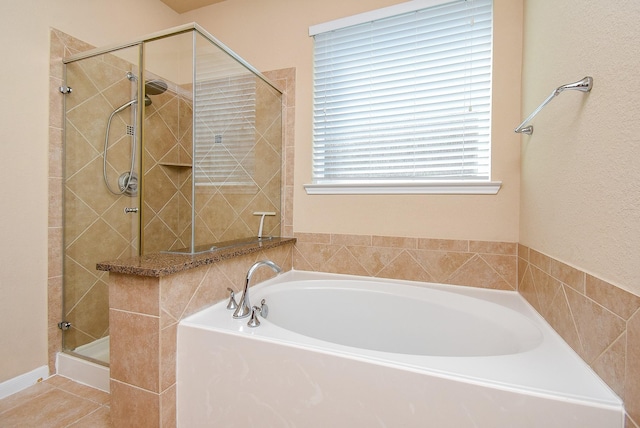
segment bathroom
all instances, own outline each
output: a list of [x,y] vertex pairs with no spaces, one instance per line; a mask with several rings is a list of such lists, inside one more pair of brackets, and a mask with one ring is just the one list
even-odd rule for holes
[[[507,250],[473,250],[473,264],[485,267],[488,260],[503,259],[523,272],[527,262],[537,263],[536,276],[556,269],[574,276],[561,282],[565,299],[539,298],[540,310],[558,329],[568,328],[568,341],[625,401],[626,410],[636,425],[640,422],[640,314],[622,307],[640,294],[638,267],[640,236],[638,141],[631,131],[638,111],[632,73],[640,65],[636,51],[638,6],[633,2],[621,2],[614,9],[603,2],[587,5],[574,1],[495,1],[492,178],[503,183],[498,195],[307,195],[303,186],[311,181],[311,106],[312,41],[308,35],[308,26],[397,3],[401,1],[344,1],[304,2],[227,0],[194,11],[176,12],[157,0],[138,2],[95,2],[79,5],[63,1],[31,1],[2,5],[4,50],[10,59],[1,72],[7,77],[2,131],[6,150],[1,170],[6,183],[20,181],[21,197],[10,185],[4,186],[4,201],[13,201],[14,209],[5,209],[2,282],[0,382],[5,382],[49,364],[49,350],[60,343],[47,338],[58,335],[59,310],[48,311],[48,298],[60,293],[60,267],[49,260],[47,248],[59,239],[58,219],[49,215],[49,187],[59,185],[58,153],[49,151],[49,141],[60,137],[60,124],[48,124],[49,117],[57,117],[59,93],[50,91],[49,51],[49,31],[54,28],[97,47],[193,21],[203,26],[262,72],[295,68],[295,113],[287,127],[295,144],[291,150],[293,174],[286,190],[293,200],[293,209],[281,235],[298,237],[293,265],[302,270],[332,269],[358,274],[371,268],[354,259],[342,257],[355,241],[364,254],[380,255],[426,242],[441,250],[445,244],[452,253],[469,253],[469,244],[506,243]],[[567,94],[549,105],[537,120],[534,136],[514,135],[513,128],[557,86],[586,76],[594,76],[594,90],[586,97]],[[376,269],[398,277],[417,270],[418,264],[406,252],[398,251],[398,256]],[[580,311],[572,305],[581,298],[585,305]],[[472,272],[458,272],[460,277],[478,277]]]

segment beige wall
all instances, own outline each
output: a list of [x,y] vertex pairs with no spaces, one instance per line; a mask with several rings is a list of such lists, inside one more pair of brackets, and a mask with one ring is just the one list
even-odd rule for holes
[[[312,40],[308,35],[308,26],[401,2],[397,0],[326,0],[322,1],[252,0],[235,0],[219,3],[184,16],[188,20],[195,20],[257,68],[263,70],[295,67],[297,73],[296,104],[297,108],[295,157],[294,222],[296,232],[313,233],[336,233],[498,241],[518,242],[519,152],[518,138],[512,131],[520,119],[520,76],[522,5],[520,1],[495,0],[494,81],[492,127],[493,133],[493,179],[503,181],[503,187],[496,196],[438,196],[434,195],[330,196],[307,195],[301,184],[311,183],[312,117]],[[241,21],[244,31],[236,31]]]
[[564,93],[549,104],[534,120],[535,131],[533,136],[522,136],[522,186],[520,243],[608,281],[636,294],[640,294],[640,141],[637,122],[640,115],[640,90],[636,84],[640,61],[638,46],[640,31],[637,21],[640,16],[640,3],[634,0],[616,2],[615,7],[610,2],[567,0],[538,0],[525,2],[525,22],[523,84],[523,114],[528,115],[554,88],[589,75],[594,78],[594,89],[587,95],[574,91]]
[[[98,46],[124,41],[135,36],[156,31],[178,24],[178,15],[156,0],[143,0],[132,2],[125,0],[97,0],[89,2],[80,2],[65,0],[25,0],[20,2],[6,1],[0,2],[0,35],[3,64],[0,68],[0,80],[6,83],[0,110],[0,199],[3,203],[0,230],[0,258],[4,267],[0,270],[0,372],[0,382],[7,380],[47,364],[47,242],[49,99],[61,94],[49,94],[49,35],[51,26]],[[150,19],[139,20],[140,15]]]

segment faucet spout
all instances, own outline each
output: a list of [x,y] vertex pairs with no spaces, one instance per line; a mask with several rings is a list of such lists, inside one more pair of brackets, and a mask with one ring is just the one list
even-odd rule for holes
[[279,274],[282,270],[277,264],[269,260],[262,260],[264,261],[259,261],[252,265],[248,271],[246,278],[244,289],[238,306],[234,312],[233,317],[237,319],[244,318],[250,315],[251,311],[251,308],[249,296],[249,283],[252,276],[257,269],[262,266],[266,266],[270,268],[275,272]]

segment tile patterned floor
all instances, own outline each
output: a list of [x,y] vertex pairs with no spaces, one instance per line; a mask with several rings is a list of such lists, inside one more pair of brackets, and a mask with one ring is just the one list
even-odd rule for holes
[[5,428],[21,427],[40,428],[108,428],[112,427],[110,416],[110,397],[108,393],[83,385],[74,382],[64,377],[55,375],[22,391],[0,400],[0,427]]

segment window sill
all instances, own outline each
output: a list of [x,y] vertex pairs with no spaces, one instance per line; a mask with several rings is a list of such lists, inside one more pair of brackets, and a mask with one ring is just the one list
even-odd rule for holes
[[467,194],[476,195],[493,195],[497,194],[502,185],[501,181],[458,181],[454,182],[433,182],[427,183],[405,182],[367,183],[343,183],[321,184],[305,184],[304,187],[308,195],[333,195],[356,194],[424,194],[457,195]]

